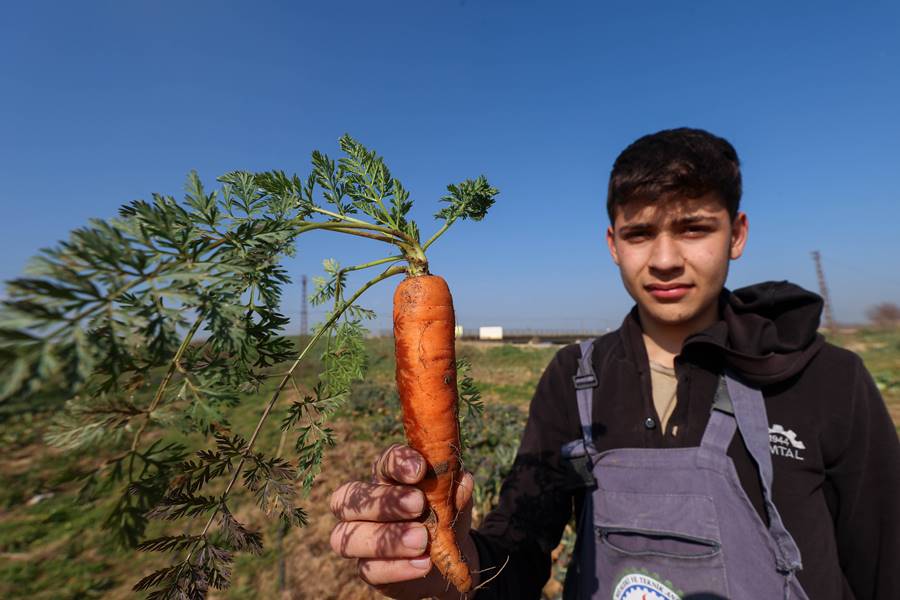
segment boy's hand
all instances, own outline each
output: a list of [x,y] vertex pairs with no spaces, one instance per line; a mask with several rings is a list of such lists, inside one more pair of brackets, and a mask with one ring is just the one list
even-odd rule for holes
[[[425,502],[424,494],[412,485],[422,480],[425,470],[425,461],[419,453],[407,446],[393,445],[373,463],[372,483],[353,481],[343,485],[331,495],[331,509],[339,521],[331,536],[331,546],[336,553],[347,558],[357,558],[360,578],[384,594],[394,598],[418,598],[451,594],[458,599],[459,594],[432,565],[426,550],[428,538],[426,527],[421,523]],[[468,534],[471,524],[473,477],[466,471],[457,489],[456,506],[460,513],[453,528],[473,575],[473,585],[477,585],[478,556],[474,544]]]

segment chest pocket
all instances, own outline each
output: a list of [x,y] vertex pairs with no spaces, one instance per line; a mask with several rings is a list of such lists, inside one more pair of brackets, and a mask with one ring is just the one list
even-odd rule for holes
[[634,493],[595,490],[594,495],[594,525],[597,542],[596,547],[597,574],[599,581],[600,598],[607,592],[614,594],[628,579],[628,574],[645,574],[653,581],[662,585],[674,585],[674,590],[688,584],[695,590],[703,590],[703,598],[730,598],[722,549],[722,542],[713,499],[705,495]]
[[598,490],[595,495],[594,525],[601,542],[615,551],[632,556],[656,556],[687,559],[710,558],[720,554],[721,540],[713,499],[709,496],[680,494],[639,494]]

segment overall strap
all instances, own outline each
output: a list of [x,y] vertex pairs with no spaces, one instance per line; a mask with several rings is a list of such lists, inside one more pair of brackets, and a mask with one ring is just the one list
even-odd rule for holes
[[571,470],[573,486],[591,488],[597,485],[593,473],[593,456],[599,453],[594,444],[592,432],[592,402],[593,388],[598,386],[598,381],[593,369],[591,360],[593,344],[593,339],[580,343],[581,351],[577,373],[573,376],[581,433],[581,437],[562,445],[561,454],[563,467]]
[[701,442],[701,447],[708,449],[721,454],[726,454],[737,427],[737,423],[734,416],[734,410],[724,377],[719,379],[719,384],[715,393],[711,414]]
[[594,339],[580,342],[581,355],[577,372],[573,379],[576,392],[577,403],[584,447],[588,453],[597,453],[593,442],[592,419],[592,408],[593,388],[598,387],[598,381],[592,365],[592,352]]
[[769,426],[762,393],[757,389],[750,388],[734,378],[725,376],[725,384],[732,404],[737,425],[741,432],[746,446],[758,468],[763,490],[765,506],[769,519],[769,530],[778,548],[777,567],[782,573],[794,572],[802,568],[800,553],[792,537],[785,527],[772,499],[773,468],[769,444]]

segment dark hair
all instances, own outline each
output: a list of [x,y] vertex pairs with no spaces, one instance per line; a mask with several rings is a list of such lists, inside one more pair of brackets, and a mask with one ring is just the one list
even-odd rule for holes
[[679,128],[662,131],[641,137],[630,145],[617,157],[610,175],[607,199],[607,207],[610,223],[614,223],[615,208],[636,200],[665,200],[676,195],[693,198],[712,192],[718,193],[732,219],[737,215],[742,191],[738,154],[728,141],[701,129]]

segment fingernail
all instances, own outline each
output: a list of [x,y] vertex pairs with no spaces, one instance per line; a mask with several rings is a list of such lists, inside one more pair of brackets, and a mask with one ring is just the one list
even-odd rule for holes
[[407,478],[408,481],[416,481],[419,473],[421,462],[413,458],[403,459],[401,467],[403,473]]
[[416,515],[421,514],[424,508],[424,499],[422,494],[414,492],[405,495],[400,500],[400,504],[403,509],[409,513]]
[[408,548],[421,551],[426,547],[427,539],[427,530],[422,526],[417,526],[405,531],[402,536],[402,543]]
[[409,564],[415,568],[422,569],[429,568],[431,564],[430,558],[426,557],[422,557],[424,558],[419,558],[410,560]]

